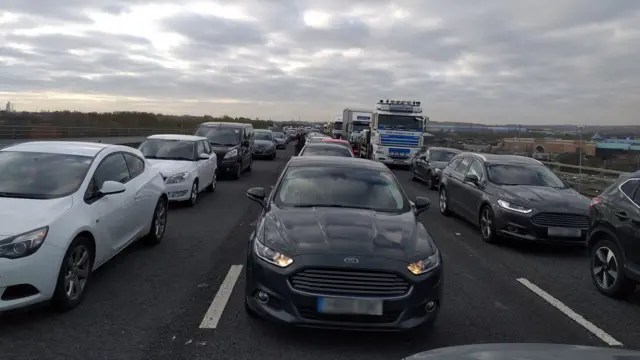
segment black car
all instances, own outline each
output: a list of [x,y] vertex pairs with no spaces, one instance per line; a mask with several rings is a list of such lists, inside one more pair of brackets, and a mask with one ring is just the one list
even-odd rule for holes
[[263,210],[258,219],[255,232],[250,236],[246,267],[245,308],[249,314],[292,325],[363,330],[408,330],[434,321],[440,308],[443,283],[442,257],[434,241],[417,216],[430,207],[429,199],[419,197],[410,202],[390,170],[382,164],[358,158],[314,157],[295,157],[290,160],[270,194],[262,188],[251,188],[246,192],[249,198],[261,204]]
[[622,298],[632,293],[640,282],[640,170],[635,173],[622,177],[599,196],[592,199],[590,207],[588,245],[590,257],[590,271],[594,284],[599,291],[606,295],[617,298]]
[[347,157],[353,157],[353,154],[350,149],[344,146],[339,144],[329,143],[324,143],[321,142],[317,143],[310,143],[306,144],[299,154],[299,156],[324,156]]
[[442,171],[451,160],[454,157],[462,151],[452,148],[438,147],[422,148],[412,159],[410,172],[411,174],[411,179],[415,181],[418,180],[425,182],[428,189],[435,189],[439,183]]
[[243,171],[250,172],[252,167],[252,151],[254,143],[254,132],[252,124],[220,122],[207,122],[201,124],[195,132],[195,136],[202,136],[208,139],[213,150],[217,156],[217,161],[218,171],[231,174],[235,179],[239,179]]
[[260,158],[266,158],[272,160],[276,159],[276,144],[274,136],[272,131],[263,129],[259,129],[254,131],[254,137],[253,158],[259,159]]
[[286,149],[287,147],[288,141],[284,133],[280,132],[273,132],[274,139],[276,143],[276,148],[279,149]]
[[547,243],[585,246],[588,225],[589,199],[567,185],[538,160],[520,156],[466,153],[460,153],[443,170],[439,191],[439,207],[442,214],[448,215],[453,211],[480,227],[482,239],[490,243],[502,238]]

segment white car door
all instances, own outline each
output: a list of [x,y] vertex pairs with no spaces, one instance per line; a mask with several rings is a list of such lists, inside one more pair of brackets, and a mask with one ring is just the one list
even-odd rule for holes
[[210,171],[213,178],[213,174],[215,174],[217,169],[217,155],[213,151],[208,141],[203,141],[206,153],[210,156],[209,163]]
[[211,155],[207,153],[204,143],[204,141],[197,141],[196,148],[196,153],[198,157],[201,154],[205,154],[209,155],[209,159],[197,159],[196,163],[198,175],[198,177],[200,180],[200,186],[199,188],[201,192],[208,186],[212,183],[213,175],[213,170],[212,166]]
[[145,161],[136,155],[124,152],[124,157],[127,163],[129,169],[130,177],[131,178],[127,184],[135,193],[133,197],[134,203],[134,210],[137,216],[132,219],[132,227],[134,231],[132,239],[138,238],[146,234],[149,228],[158,197],[156,191],[146,185],[152,180],[152,174],[145,171]]
[[[126,244],[135,232],[134,226],[136,215],[134,201],[135,189],[129,184],[130,176],[129,169],[121,152],[117,152],[108,155],[103,159],[94,172],[92,180],[85,196],[85,201],[95,221],[95,230],[100,236],[101,244],[97,245],[105,250],[103,259],[96,259],[96,263],[107,260],[122,248],[122,244]],[[116,181],[125,184],[126,191],[122,193],[109,195],[100,197],[98,191],[105,181]]]

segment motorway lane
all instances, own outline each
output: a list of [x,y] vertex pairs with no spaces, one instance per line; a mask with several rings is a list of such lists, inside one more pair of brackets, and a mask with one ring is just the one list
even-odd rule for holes
[[456,241],[480,258],[484,259],[499,271],[514,277],[524,277],[549,293],[573,310],[627,346],[640,349],[640,288],[629,300],[619,301],[601,295],[592,283],[588,267],[589,263],[586,251],[579,249],[556,248],[542,245],[504,242],[498,245],[487,244],[483,242],[476,227],[466,221],[454,216],[449,218],[443,216],[439,213],[437,191],[428,191],[422,182],[410,182],[408,172],[397,171],[396,175],[411,196],[424,195],[432,201],[433,207],[425,222],[431,231],[446,229],[453,234]]
[[284,328],[250,318],[245,314],[242,299],[245,274],[240,275],[216,329],[199,329],[199,325],[231,266],[244,263],[246,243],[259,210],[258,206],[244,197],[243,192],[251,186],[273,185],[286,157],[281,151],[279,160],[255,162],[253,174],[244,176],[240,182],[222,181],[215,194],[203,196],[195,208],[172,208],[167,237],[159,247],[134,246],[96,273],[95,283],[82,306],[67,314],[53,314],[45,309],[0,317],[0,351],[6,358],[75,359],[252,359],[258,356],[262,359],[395,359],[430,348],[470,343],[503,342],[545,342],[604,345],[602,341],[516,281],[517,277],[525,277],[565,303],[627,346],[640,347],[637,304],[610,301],[595,292],[588,281],[585,259],[574,253],[484,245],[474,229],[459,219],[442,217],[438,212],[436,195],[419,184],[410,182],[407,171],[395,171],[410,197],[427,194],[434,206],[420,218],[437,240],[443,253],[445,265],[445,304],[432,332],[419,331],[409,334],[373,334]]

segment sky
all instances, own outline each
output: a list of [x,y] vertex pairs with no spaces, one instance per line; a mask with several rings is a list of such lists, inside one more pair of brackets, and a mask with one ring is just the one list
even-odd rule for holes
[[393,0],[227,0],[221,1],[81,0],[1,0],[0,5],[0,102],[13,101],[16,110],[141,111],[174,114],[243,116],[279,120],[330,121],[346,107],[372,109],[379,99],[421,100],[425,114],[435,121],[454,121],[493,124],[640,124],[640,0]]

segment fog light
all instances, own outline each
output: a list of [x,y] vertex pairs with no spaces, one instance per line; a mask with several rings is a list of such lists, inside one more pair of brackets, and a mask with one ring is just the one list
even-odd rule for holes
[[432,301],[430,301],[425,304],[425,311],[428,313],[433,312],[436,308],[436,302]]
[[262,291],[258,291],[256,295],[256,298],[260,303],[265,304],[270,300],[268,299],[270,299],[268,294]]
[[516,227],[512,226],[508,226],[507,229],[509,232],[516,233],[518,232],[518,229]]

